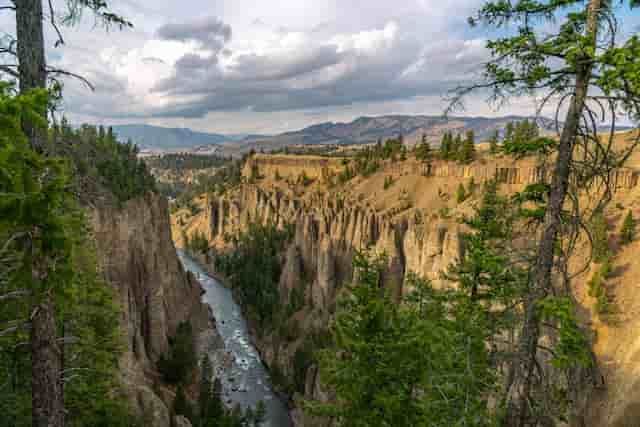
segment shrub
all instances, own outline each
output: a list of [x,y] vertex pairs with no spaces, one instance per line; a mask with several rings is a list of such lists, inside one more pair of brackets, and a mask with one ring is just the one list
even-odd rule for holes
[[467,197],[467,194],[464,185],[460,183],[457,189],[456,193],[456,197],[457,203],[461,203],[465,201]]
[[190,239],[185,240],[185,246],[190,252],[195,253],[201,253],[205,254],[209,248],[209,241],[204,233],[197,230]]
[[274,224],[265,225],[252,223],[246,232],[230,238],[234,251],[216,258],[216,268],[229,277],[232,286],[237,292],[240,303],[251,313],[253,313],[261,326],[271,326],[276,314],[280,308],[278,286],[281,270],[280,256],[292,234],[292,229],[288,226],[284,231],[278,230]]
[[303,170],[299,176],[297,182],[302,185],[306,187],[313,183],[313,179],[307,176],[306,172]]
[[191,405],[187,399],[182,385],[178,385],[173,405],[173,412],[175,416],[181,415],[188,419],[193,423],[194,421],[194,411]]
[[168,353],[161,356],[158,362],[158,369],[166,382],[173,384],[178,384],[187,380],[195,367],[197,362],[195,354],[193,330],[189,321],[179,323],[175,336],[169,340],[170,348]]
[[306,341],[302,346],[297,349],[294,355],[293,362],[293,380],[296,392],[304,393],[306,381],[306,374],[313,361],[313,353]]
[[383,188],[386,190],[390,188],[394,183],[393,177],[391,176],[386,176],[384,180]]
[[601,263],[610,258],[611,254],[608,241],[608,226],[603,213],[596,213],[591,222],[592,245],[593,251],[593,258],[596,263]]
[[632,242],[635,236],[635,220],[631,210],[629,210],[624,220],[620,233],[620,240],[623,245],[628,244]]

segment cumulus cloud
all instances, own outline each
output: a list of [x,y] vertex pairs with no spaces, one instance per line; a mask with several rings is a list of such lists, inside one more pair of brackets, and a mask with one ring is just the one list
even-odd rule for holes
[[184,23],[173,23],[164,25],[159,28],[157,32],[158,37],[162,39],[186,42],[196,42],[210,48],[221,46],[230,40],[232,35],[231,27],[215,17],[208,17]]
[[201,117],[212,111],[225,111],[243,109],[265,112],[345,105],[357,102],[377,102],[426,95],[441,94],[453,85],[462,81],[470,66],[484,55],[484,42],[459,40],[447,45],[424,46],[414,37],[402,32],[398,22],[391,21],[379,28],[350,33],[336,34],[327,39],[319,38],[311,31],[307,33],[278,31],[268,46],[261,46],[262,54],[251,51],[234,53],[220,62],[215,56],[205,59],[188,53],[176,62],[173,75],[159,82],[152,90],[164,96],[190,96],[189,101],[172,103],[168,108],[153,112],[163,116]]
[[[383,104],[400,111],[408,112],[400,103],[414,107],[423,99],[436,100],[456,85],[468,80],[486,56],[484,39],[451,28],[456,9],[463,15],[475,0],[453,0],[434,10],[431,0],[398,0],[392,8],[386,1],[371,0],[366,8],[329,0],[321,8],[313,0],[282,0],[291,4],[290,9],[274,11],[262,6],[251,10],[248,0],[221,1],[223,14],[193,20],[188,18],[196,9],[216,13],[202,1],[202,8],[154,5],[156,25],[147,24],[145,28],[127,36],[125,43],[102,35],[89,48],[65,53],[60,62],[99,83],[97,91],[89,96],[75,82],[67,85],[67,110],[99,120],[121,118],[148,120],[204,122],[213,115],[252,122],[248,117],[291,117],[291,123],[297,123],[338,109],[380,114]],[[286,20],[273,21],[284,14],[292,15]]]

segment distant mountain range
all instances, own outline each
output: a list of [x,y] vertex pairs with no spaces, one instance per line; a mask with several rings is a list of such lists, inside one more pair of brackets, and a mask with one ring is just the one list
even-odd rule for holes
[[[501,130],[510,122],[526,120],[524,116],[508,116],[495,118],[479,117],[450,117],[434,116],[388,115],[375,117],[360,117],[348,123],[325,122],[307,127],[303,129],[270,136],[261,135],[235,134],[230,135],[197,132],[182,128],[168,128],[137,124],[114,126],[114,130],[122,140],[131,139],[143,149],[152,150],[176,150],[180,149],[199,152],[221,151],[226,154],[238,154],[252,149],[269,151],[287,146],[298,145],[333,144],[364,144],[395,137],[402,133],[406,144],[412,145],[418,142],[425,134],[430,144],[438,145],[443,134],[448,131],[457,132],[474,131],[478,142],[486,140],[497,129]],[[538,122],[543,133],[555,132],[555,125],[551,119],[540,118]]]
[[190,149],[198,147],[220,144],[226,142],[240,141],[246,138],[259,138],[264,136],[258,135],[249,135],[245,134],[237,135],[227,135],[212,133],[197,132],[187,128],[168,128],[156,126],[140,124],[129,124],[113,126],[114,131],[120,140],[124,142],[130,139],[142,149],[153,150],[167,150]]
[[[234,152],[242,152],[251,149],[258,149],[271,150],[291,145],[332,144],[356,144],[371,143],[380,139],[384,140],[402,134],[407,145],[414,145],[425,135],[430,143],[435,145],[439,144],[443,134],[448,131],[457,132],[474,131],[478,142],[488,139],[491,133],[497,129],[502,129],[510,122],[524,120],[528,117],[516,116],[508,116],[496,118],[476,117],[460,117],[389,115],[374,117],[361,117],[347,123],[337,123],[329,122],[313,125],[297,131],[287,132],[277,135],[268,137],[248,138],[238,141],[223,143],[227,151]],[[538,119],[543,133],[554,131],[553,123],[550,119]]]

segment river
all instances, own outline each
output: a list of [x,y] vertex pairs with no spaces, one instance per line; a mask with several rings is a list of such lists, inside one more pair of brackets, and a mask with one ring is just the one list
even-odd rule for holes
[[268,371],[263,364],[257,351],[253,346],[250,340],[247,325],[240,308],[233,298],[231,291],[209,275],[193,260],[181,251],[177,253],[186,270],[192,272],[202,285],[205,291],[203,301],[210,306],[216,321],[217,328],[224,341],[226,351],[231,352],[231,369],[224,369],[221,375],[224,400],[232,407],[239,403],[243,408],[256,406],[259,401],[264,401],[266,408],[266,416],[265,427],[288,427],[292,425],[285,402],[273,391]]

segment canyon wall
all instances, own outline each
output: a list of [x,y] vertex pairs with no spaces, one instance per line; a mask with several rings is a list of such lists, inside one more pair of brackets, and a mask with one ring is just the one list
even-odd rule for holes
[[[433,280],[435,286],[447,286],[440,273],[463,255],[462,234],[466,230],[458,219],[462,215],[470,213],[473,202],[457,203],[449,196],[459,183],[466,185],[473,179],[477,184],[495,178],[502,183],[502,191],[512,192],[543,179],[546,173],[531,161],[500,158],[466,165],[435,161],[430,165],[412,160],[386,164],[382,170],[368,178],[356,178],[345,186],[331,189],[315,184],[306,188],[269,182],[268,178],[255,184],[244,184],[220,197],[209,196],[203,200],[203,210],[190,224],[208,236],[214,247],[225,247],[224,236],[245,230],[250,222],[272,223],[282,228],[287,224],[294,226],[294,237],[284,256],[284,267],[279,286],[283,305],[288,304],[294,287],[305,295],[304,306],[286,323],[298,330],[296,337],[285,339],[275,331],[255,339],[266,363],[290,377],[294,375],[293,361],[298,350],[304,347],[305,338],[326,327],[344,284],[352,279],[352,261],[355,251],[367,249],[386,254],[388,265],[384,282],[397,297],[407,292],[404,279],[409,271]],[[633,276],[625,272],[640,269],[633,260],[620,264],[640,249],[640,243],[634,243],[618,250],[614,263],[617,273],[608,291],[616,302],[622,323],[606,322],[593,312],[594,301],[585,289],[594,267],[575,277],[572,284],[583,322],[593,331],[594,350],[606,387],[599,386],[585,404],[586,426],[632,426],[640,412],[640,376],[628,375],[636,370],[631,364],[640,352],[633,328],[640,320],[637,315],[640,299]],[[640,210],[640,189],[637,169],[629,168],[615,171],[611,178],[616,195],[607,214],[614,229],[620,227],[622,209]],[[310,177],[326,177],[326,164],[309,158],[298,161],[293,155],[284,161],[264,155],[253,160],[261,175],[271,176],[277,170],[281,176],[297,176],[308,167],[316,172],[304,172]],[[310,366],[307,370],[304,387],[293,394],[293,417],[298,426],[326,425],[321,421],[306,416],[295,403],[301,398],[327,399],[328,395],[320,386],[316,367]],[[385,176],[393,176],[400,188],[380,190]],[[393,206],[403,194],[411,201],[405,208],[397,209]],[[582,259],[588,257],[589,249],[582,245],[575,257]],[[251,171],[245,167],[245,177]]]
[[[498,182],[503,184],[526,185],[540,182],[545,176],[549,176],[551,166],[543,167],[530,158],[518,159],[508,156],[501,156],[490,161],[482,160],[469,164],[462,164],[455,162],[436,160],[427,163],[411,159],[399,162],[393,162],[385,167],[385,172],[392,174],[404,174],[438,178],[473,179],[477,182],[483,182],[495,178]],[[343,157],[297,156],[257,154],[247,160],[243,169],[243,176],[249,177],[253,168],[261,176],[272,177],[277,173],[284,178],[297,178],[304,171],[309,178],[317,179],[341,172],[352,158]],[[630,189],[638,186],[640,171],[633,168],[620,168],[612,173],[610,181],[616,189]]]
[[122,315],[121,326],[126,346],[120,361],[121,378],[135,413],[148,425],[156,427],[167,427],[171,426],[170,411],[174,395],[172,391],[162,383],[161,377],[156,369],[156,362],[169,348],[169,338],[174,335],[180,322],[190,321],[198,338],[199,348],[221,345],[207,308],[201,301],[202,289],[193,276],[185,272],[177,256],[171,236],[167,202],[165,198],[154,193],[149,193],[144,196],[128,201],[122,207],[104,204],[92,210],[93,233],[97,242],[98,260],[107,281],[117,289]]
[[[278,370],[291,379],[294,375],[293,360],[297,351],[304,347],[306,337],[325,329],[343,285],[352,279],[352,262],[355,251],[369,249],[375,253],[387,255],[387,263],[384,281],[398,300],[405,291],[404,286],[405,273],[411,271],[431,279],[437,284],[444,284],[439,272],[455,261],[461,254],[460,230],[462,226],[451,219],[421,218],[418,214],[407,218],[394,219],[354,204],[342,204],[328,197],[305,201],[290,198],[277,191],[269,192],[257,186],[245,185],[226,197],[208,199],[200,221],[207,225],[207,233],[216,245],[223,246],[225,234],[233,234],[246,229],[250,222],[273,223],[282,228],[287,224],[294,225],[294,237],[286,252],[285,261],[279,285],[282,306],[289,304],[294,287],[305,297],[303,307],[288,320],[290,326],[293,322],[298,333],[293,339],[284,339],[276,331],[265,334],[256,334],[256,343],[267,365]],[[304,398],[326,399],[327,395],[320,387],[315,366],[311,366],[307,371],[303,393],[293,394],[294,401]],[[311,419],[295,406],[292,415],[298,426],[324,425],[322,421]]]

